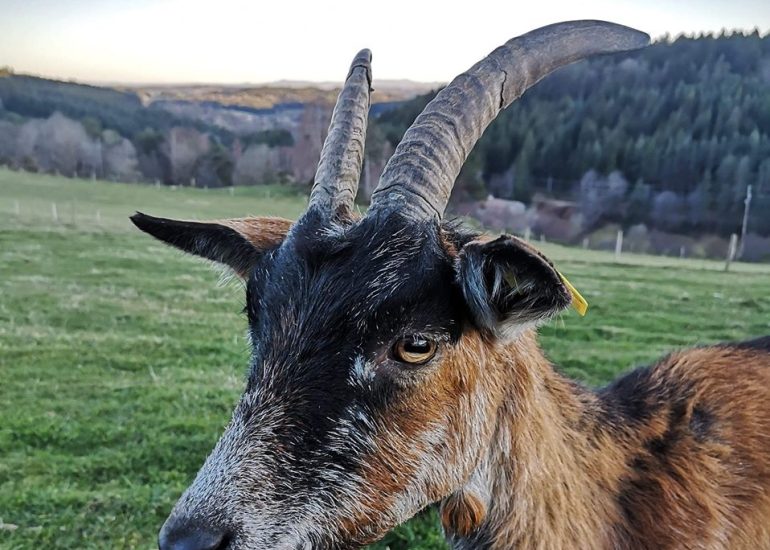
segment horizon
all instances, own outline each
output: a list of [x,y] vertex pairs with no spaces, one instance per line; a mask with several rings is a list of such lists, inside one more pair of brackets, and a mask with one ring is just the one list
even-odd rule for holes
[[[226,82],[206,81],[194,82],[178,81],[160,82],[148,81],[144,82],[122,81],[100,81],[84,80],[68,77],[59,77],[18,70],[14,67],[0,65],[0,72],[6,70],[15,76],[22,76],[95,87],[158,88],[210,87],[227,88],[254,87],[279,88],[283,87],[300,89],[304,87],[319,89],[326,89],[333,90],[341,87],[344,82],[343,78],[338,81],[324,80],[283,79],[260,82]],[[389,85],[402,82],[406,84],[422,87],[437,86],[444,86],[447,82],[440,81],[424,81],[402,78],[385,79],[381,78],[373,78],[373,84],[384,83]]]
[[[271,87],[336,89],[342,85],[343,80],[315,80],[280,78],[275,80],[263,81],[224,82],[214,81],[144,81],[82,80],[72,77],[60,77],[19,70],[12,66],[6,65],[0,65],[0,71],[7,70],[15,75],[32,77],[98,87],[159,88],[170,87],[204,87],[208,86],[228,88],[249,87]],[[730,36],[738,33],[748,35],[758,31],[762,39],[770,37],[770,30],[763,32],[757,27],[750,29],[722,29],[718,32],[712,31],[704,31],[696,33],[683,33],[673,36],[669,34],[651,38],[651,45],[656,44],[667,38],[672,42],[680,38],[696,39],[707,36],[718,37],[723,32]],[[450,80],[440,81],[420,80],[409,78],[379,78],[373,76],[373,85],[384,83],[388,85],[399,83],[425,87],[446,85]]]
[[727,5],[719,0],[683,1],[671,6],[663,0],[589,0],[578,7],[565,0],[552,1],[546,8],[522,12],[513,5],[498,5],[492,0],[478,0],[469,11],[394,0],[385,8],[362,7],[349,0],[335,3],[335,10],[310,2],[260,6],[237,0],[221,0],[214,11],[203,2],[176,0],[114,0],[106,3],[95,0],[0,0],[0,66],[9,66],[15,73],[100,86],[264,86],[280,81],[297,81],[318,84],[342,82],[352,55],[363,46],[373,50],[375,81],[408,80],[418,84],[444,83],[509,38],[562,19],[604,19],[632,26],[649,33],[655,39],[710,33],[758,31],[764,37],[770,32],[770,1],[738,0]]

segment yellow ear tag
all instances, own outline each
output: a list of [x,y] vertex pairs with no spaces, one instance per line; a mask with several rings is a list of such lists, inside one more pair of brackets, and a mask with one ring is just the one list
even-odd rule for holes
[[564,275],[557,271],[563,282],[569,291],[572,297],[571,306],[578,312],[580,316],[585,316],[588,308],[588,303],[585,299],[571,283],[567,279]]

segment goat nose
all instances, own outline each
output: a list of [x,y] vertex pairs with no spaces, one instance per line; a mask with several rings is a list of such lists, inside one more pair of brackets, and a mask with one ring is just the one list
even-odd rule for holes
[[225,530],[200,524],[188,525],[168,520],[160,531],[158,542],[159,550],[224,550],[228,543],[228,537]]

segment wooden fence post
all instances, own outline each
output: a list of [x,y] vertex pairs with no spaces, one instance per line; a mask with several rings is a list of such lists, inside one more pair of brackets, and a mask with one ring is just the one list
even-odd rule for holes
[[616,239],[615,250],[615,256],[616,260],[619,260],[621,256],[623,243],[623,229],[618,230]]
[[730,266],[732,262],[735,257],[737,246],[738,235],[734,233],[731,235],[729,243],[726,261],[725,268],[725,272],[729,271]]

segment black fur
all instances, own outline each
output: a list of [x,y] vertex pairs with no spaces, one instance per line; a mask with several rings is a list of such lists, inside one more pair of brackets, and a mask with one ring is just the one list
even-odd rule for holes
[[230,266],[237,272],[241,273],[248,272],[261,253],[246,239],[233,229],[216,223],[197,222],[174,220],[150,216],[137,211],[130,219],[139,229],[170,245],[189,253]]
[[770,353],[770,334],[769,336],[759,337],[751,340],[730,344],[726,344],[737,348],[744,349],[748,349],[768,353]]
[[632,424],[644,423],[657,414],[664,403],[663,397],[655,386],[651,376],[652,372],[650,367],[639,367],[624,375],[603,388],[598,393],[610,421],[614,422],[619,419]]
[[711,412],[699,405],[694,407],[690,420],[689,429],[696,441],[700,443],[705,441],[711,437],[713,432],[715,422],[715,418]]
[[460,253],[458,280],[474,318],[479,327],[494,334],[507,323],[522,324],[550,317],[570,304],[571,296],[555,269],[544,257],[518,239],[503,235],[495,240],[485,243],[468,243]]
[[486,526],[482,525],[479,529],[468,537],[462,538],[451,535],[448,538],[451,548],[458,550],[488,550],[493,548],[492,530]]

